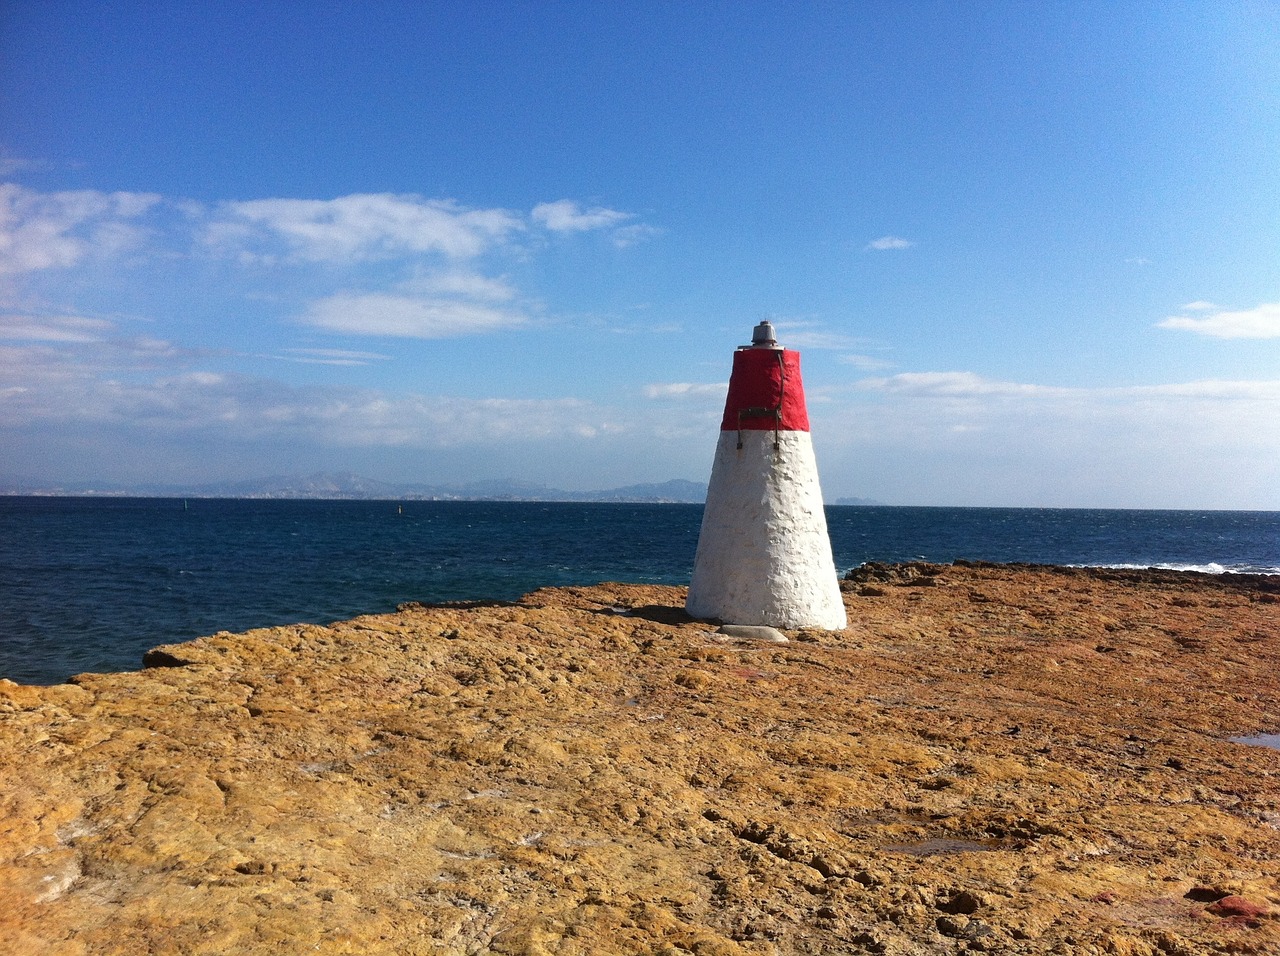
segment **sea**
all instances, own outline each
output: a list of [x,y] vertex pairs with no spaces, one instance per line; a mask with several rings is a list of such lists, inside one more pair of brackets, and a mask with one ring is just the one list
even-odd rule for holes
[[[539,587],[594,584],[605,581],[684,585],[689,581],[702,513],[701,505],[670,504],[45,497],[0,496],[0,678],[28,684],[56,684],[77,673],[136,670],[146,649],[213,633],[292,623],[323,623],[392,610],[404,602],[513,600]],[[1208,572],[1280,574],[1280,512],[834,506],[826,510],[837,570],[843,571],[866,562],[982,560],[1087,566],[1156,567]]]

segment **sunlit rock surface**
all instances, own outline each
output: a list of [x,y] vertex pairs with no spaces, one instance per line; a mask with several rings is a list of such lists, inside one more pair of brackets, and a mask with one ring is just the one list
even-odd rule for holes
[[152,652],[148,669],[40,689],[0,682],[0,950],[15,954],[284,953],[1061,953],[1280,953],[1280,751],[1227,741],[1230,736],[1280,732],[1280,579],[1016,567],[906,565],[862,568],[842,586],[850,624],[844,631],[788,632],[789,644],[733,639],[685,616],[683,589],[612,584],[535,592],[515,605],[407,606],[395,614],[214,636]]

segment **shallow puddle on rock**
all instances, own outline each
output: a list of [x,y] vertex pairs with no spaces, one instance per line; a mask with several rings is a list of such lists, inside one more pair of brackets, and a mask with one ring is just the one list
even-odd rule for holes
[[888,851],[907,854],[915,856],[927,856],[974,852],[985,852],[997,849],[997,844],[963,839],[936,837],[911,843],[897,844],[887,844],[882,848]]
[[1267,747],[1274,749],[1280,749],[1280,734],[1259,734],[1254,735],[1228,738],[1232,742],[1255,746]]

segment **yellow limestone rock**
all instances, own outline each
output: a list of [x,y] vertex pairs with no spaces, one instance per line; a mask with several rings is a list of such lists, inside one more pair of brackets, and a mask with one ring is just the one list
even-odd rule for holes
[[788,631],[788,644],[725,640],[683,613],[683,589],[612,584],[539,591],[512,605],[406,606],[397,614],[213,636],[155,651],[148,669],[37,689],[0,681],[0,949],[12,954],[347,953],[379,954],[1184,953],[1280,951],[1280,751],[1230,742],[1231,736],[1280,730],[1280,579],[961,565],[864,567],[841,586],[850,624],[842,631]]

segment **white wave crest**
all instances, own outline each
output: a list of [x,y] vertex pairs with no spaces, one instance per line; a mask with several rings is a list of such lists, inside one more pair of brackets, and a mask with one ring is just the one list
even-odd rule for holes
[[1201,564],[1181,563],[1160,563],[1150,564],[1128,563],[1112,563],[1093,565],[1072,565],[1078,567],[1095,567],[1126,570],[1147,570],[1152,569],[1193,572],[1218,575],[1225,574],[1245,574],[1280,575],[1280,567],[1273,566],[1239,565],[1226,566],[1215,562]]

